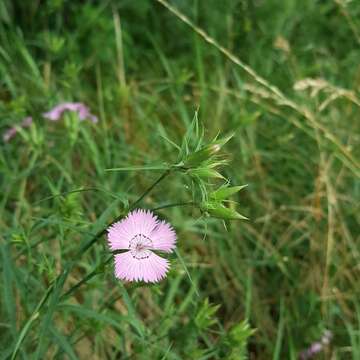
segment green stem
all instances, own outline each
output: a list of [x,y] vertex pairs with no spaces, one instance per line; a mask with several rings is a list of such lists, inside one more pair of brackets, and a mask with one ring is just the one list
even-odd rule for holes
[[[38,317],[40,311],[46,303],[54,289],[54,284],[56,284],[59,279],[62,279],[62,284],[64,284],[68,275],[75,264],[75,261],[71,261],[65,268],[56,278],[53,283],[49,286],[45,294],[40,301],[36,307],[34,311],[23,327],[15,345],[15,347],[11,357],[11,359],[15,359],[18,352],[22,343],[26,337],[34,320]],[[130,206],[130,210],[134,209],[161,181],[167,177],[170,173],[172,169],[168,169]],[[97,233],[96,233],[94,237],[84,244],[75,255],[76,260],[93,245],[101,236],[105,234],[107,229],[109,225],[103,229]],[[97,274],[98,270],[99,269],[95,269],[92,273],[88,274],[85,278],[81,280],[64,294],[59,298],[61,299],[65,298],[69,295],[84,283],[90,279]],[[110,225],[115,222],[121,219],[123,216],[122,214],[112,221]],[[109,259],[104,264],[111,260]]]
[[54,286],[54,283],[52,283],[47,290],[35,308],[22,329],[20,334],[15,345],[14,350],[11,357],[11,360],[15,359],[22,343],[26,336],[33,322],[38,318],[39,312],[42,307],[46,302],[48,299],[50,294],[53,290]]
[[[109,263],[112,258],[112,256],[102,263],[90,273],[87,275],[71,288],[64,294],[62,295],[61,299],[67,298],[70,294],[82,285],[95,276],[99,273],[99,267],[102,267]],[[170,174],[170,170],[167,170],[130,206],[129,210],[134,209],[141,201],[143,199],[166,177]],[[89,248],[103,235],[104,235],[108,226],[107,226],[96,234],[92,239],[79,250],[77,255],[79,256]],[[113,223],[121,219],[124,215],[121,215],[115,219],[112,223]],[[169,205],[164,207],[170,207]]]
[[82,279],[73,286],[65,293],[61,296],[60,300],[64,300],[70,296],[75,290],[92,278],[98,274],[103,273],[102,268],[112,260],[112,256],[110,256],[103,262],[96,267],[93,271],[88,274]]
[[170,174],[171,170],[169,169],[168,169],[142,194],[135,202],[131,205],[129,210],[133,210],[153,189],[154,188],[164,179]]
[[[62,295],[61,300],[65,299],[66,298],[70,295],[78,288],[92,278],[97,275],[103,272],[98,270],[102,268],[102,267],[109,263],[112,258],[112,256],[120,252],[113,251],[111,256],[106,260],[103,262],[72,287],[64,294]],[[167,208],[181,206],[191,206],[197,204],[194,202],[183,202],[181,203],[173,203],[160,206],[152,209],[153,211],[162,209]]]
[[[107,264],[109,263],[112,258],[112,256],[111,255],[108,259],[103,262],[98,266],[91,272],[88,274],[64,294],[62,295],[61,299],[65,299],[66,298],[70,295],[78,288],[92,278],[97,275],[101,273],[102,272],[98,270]],[[194,202],[182,202],[180,203],[173,203],[160,206],[156,208],[150,210],[154,211],[167,208],[181,206],[192,206],[197,204]],[[111,254],[115,255],[117,252],[115,251]]]
[[153,208],[150,210],[155,211],[167,208],[182,206],[195,206],[196,204],[197,203],[190,201],[192,202],[188,202],[172,203],[168,204],[159,206],[159,207]]
[[[76,255],[76,257],[80,256],[85,252],[101,237],[105,234],[107,229],[111,224],[116,222],[120,220],[123,216],[123,215],[124,214],[120,215],[116,218],[108,225],[97,233],[93,238],[82,247],[81,247]],[[138,198],[129,208],[129,211],[133,210],[158,184],[170,174],[171,170],[169,169],[168,169]]]

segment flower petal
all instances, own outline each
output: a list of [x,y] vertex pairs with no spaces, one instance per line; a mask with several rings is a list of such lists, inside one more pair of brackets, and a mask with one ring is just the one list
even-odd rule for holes
[[130,251],[120,254],[115,255],[115,276],[120,279],[127,281],[139,281],[150,282],[154,283],[159,281],[165,277],[167,272],[169,268],[169,264],[168,260],[161,257],[152,252],[148,258],[141,259],[137,259],[132,256]]
[[66,104],[59,104],[51,109],[51,110],[45,113],[43,113],[43,116],[49,120],[54,121],[56,121],[60,119],[63,113],[66,109]]
[[[18,127],[14,126],[5,131],[3,135],[3,141],[6,142],[10,141],[16,135],[18,131]],[[32,117],[28,116],[27,118],[26,116],[18,126],[19,128],[23,128],[30,127],[33,122],[33,121]]]
[[139,234],[139,233],[149,237],[153,230],[158,224],[158,219],[156,215],[155,215],[150,211],[140,209],[136,209],[129,214],[128,217],[132,225],[132,227],[136,229],[136,233]]
[[107,231],[108,231],[107,237],[110,249],[113,251],[115,250],[128,249],[130,244],[130,240],[136,235],[128,225],[128,220],[126,217],[124,220],[115,223],[110,226]]
[[153,244],[153,249],[162,251],[167,252],[172,252],[176,245],[176,234],[172,226],[164,221],[160,221],[157,225],[153,230],[149,236],[152,240]]
[[92,114],[91,114],[89,109],[85,104],[76,102],[72,103],[73,102],[66,102],[58,104],[49,111],[45,113],[43,113],[43,116],[49,120],[54,121],[56,121],[60,119],[65,111],[77,112],[80,121],[82,121],[86,119],[90,119],[92,122],[96,123],[98,120],[96,116]]

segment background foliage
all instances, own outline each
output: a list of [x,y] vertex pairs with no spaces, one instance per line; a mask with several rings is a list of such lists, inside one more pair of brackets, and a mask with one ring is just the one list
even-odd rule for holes
[[[360,359],[359,248],[359,177],[360,3],[356,1],[272,0],[176,0],[169,2],[192,21],[196,28],[190,28],[181,14],[172,12],[158,1],[144,0],[73,1],[59,0],[27,1],[1,0],[0,5],[0,128],[4,131],[30,114],[36,124],[20,132],[10,143],[1,143],[0,250],[1,259],[0,306],[0,358],[10,358],[18,348],[18,359],[54,359],[242,359],[248,354],[251,359],[296,359],[299,352],[320,338],[325,328],[333,333],[333,341],[320,356],[337,359]],[[79,246],[118,215],[160,176],[158,170],[109,172],[108,168],[142,166],[177,162],[177,152],[170,140],[180,145],[197,108],[208,142],[220,132],[236,134],[224,147],[231,165],[222,171],[232,185],[250,184],[232,198],[249,221],[226,222],[202,216],[197,208],[179,207],[158,211],[177,228],[179,257],[172,257],[172,270],[167,279],[155,286],[124,284],[114,278],[112,265],[100,266],[109,254],[104,236],[85,253],[79,253]],[[192,182],[186,174],[169,175],[144,201],[142,207],[154,208],[167,203],[192,201]],[[40,115],[61,101],[83,101],[99,118],[98,124],[78,121],[69,115],[59,122],[49,123]],[[89,274],[96,274],[66,297],[65,293]],[[53,280],[72,264],[64,284]],[[221,52],[201,29],[227,50]],[[211,178],[210,183],[218,186],[224,181]]]

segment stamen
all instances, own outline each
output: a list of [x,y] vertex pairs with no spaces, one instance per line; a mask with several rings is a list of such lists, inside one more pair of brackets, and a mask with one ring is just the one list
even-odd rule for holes
[[129,244],[129,248],[132,256],[137,259],[139,260],[144,259],[149,257],[152,253],[150,249],[153,247],[153,243],[151,239],[148,237],[142,234],[137,234],[130,240]]

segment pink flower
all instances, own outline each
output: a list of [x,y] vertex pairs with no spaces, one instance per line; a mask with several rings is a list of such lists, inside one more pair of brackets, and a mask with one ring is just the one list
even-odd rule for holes
[[317,354],[323,351],[325,346],[329,345],[333,335],[331,331],[327,330],[325,330],[321,339],[321,341],[317,341],[313,343],[306,349],[301,352],[299,356],[299,359],[303,360],[307,360],[313,358]]
[[97,123],[98,119],[95,115],[91,114],[89,109],[86,105],[82,103],[77,103],[65,102],[59,104],[51,109],[49,112],[43,113],[43,116],[49,120],[54,121],[56,121],[60,119],[62,115],[65,111],[69,111],[76,112],[78,115],[80,120],[82,121],[86,119],[90,119],[93,123]]
[[161,221],[150,211],[138,209],[133,211],[123,220],[115,223],[108,228],[108,240],[109,246],[112,251],[119,250],[126,250],[123,252],[115,255],[115,276],[120,279],[130,281],[158,282],[165,277],[169,267],[169,261],[157,255],[154,250],[170,253],[176,248],[176,234],[173,228],[166,221]]
[[22,121],[17,127],[15,126],[12,127],[6,130],[3,135],[3,141],[6,142],[10,141],[16,135],[18,131],[18,127],[22,128],[24,128],[28,127],[32,124],[33,120],[32,117],[27,117],[22,120]]

